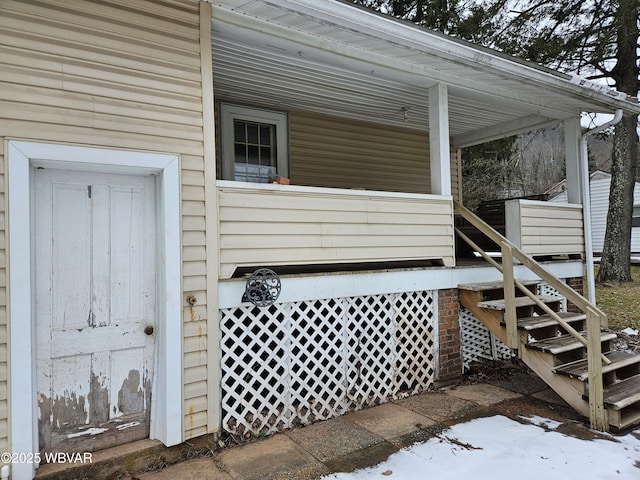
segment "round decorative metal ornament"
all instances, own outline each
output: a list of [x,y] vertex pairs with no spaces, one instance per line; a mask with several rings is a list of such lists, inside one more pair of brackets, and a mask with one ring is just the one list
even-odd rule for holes
[[281,283],[278,275],[273,271],[266,268],[256,270],[247,280],[243,301],[248,301],[259,307],[270,306],[276,301],[281,291]]

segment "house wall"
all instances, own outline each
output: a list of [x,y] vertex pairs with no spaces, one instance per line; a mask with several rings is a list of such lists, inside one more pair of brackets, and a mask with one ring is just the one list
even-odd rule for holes
[[[370,190],[418,193],[430,193],[429,145],[428,132],[405,129],[292,110],[289,114],[290,176],[293,184],[339,188],[360,188]],[[452,193],[457,199],[458,185],[458,170],[457,151],[451,150],[451,163]]]
[[[596,172],[590,182],[590,197],[593,251],[596,253],[601,253],[603,249],[606,227],[606,221],[608,212],[611,177],[607,174]],[[640,227],[632,227],[631,248],[631,252],[640,252]],[[567,192],[564,191],[549,201],[552,202],[567,203]],[[636,183],[634,191],[634,205],[640,205],[640,184]]]
[[[611,181],[611,177],[604,178],[592,179],[590,183],[591,205],[592,232],[593,250],[598,253],[602,252],[603,248],[606,229],[606,225],[609,203],[609,197]],[[631,244],[631,252],[640,252],[640,227],[632,227]],[[640,205],[640,184],[636,183],[634,191],[634,205]]]
[[[39,2],[7,1],[0,3],[0,139],[18,139],[180,154],[182,191],[182,281],[185,294],[192,294],[199,300],[195,306],[183,308],[184,390],[184,438],[208,432],[207,405],[207,294],[205,216],[205,183],[199,1],[193,0],[145,1],[127,2],[108,0],[97,3],[66,0],[44,0]],[[7,405],[7,335],[5,213],[7,180],[0,182],[0,341],[0,450],[8,450]],[[0,173],[4,178],[6,158],[1,156]]]
[[[428,133],[412,130],[300,111],[289,111],[289,147],[290,169],[289,175],[292,184],[318,187],[343,188],[415,193],[431,193],[429,159],[430,155]],[[459,199],[460,171],[459,151],[451,149],[451,184],[453,199]],[[217,127],[216,148],[219,157],[220,131]],[[219,103],[216,103],[216,119],[219,123]],[[217,178],[222,178],[219,164]]]

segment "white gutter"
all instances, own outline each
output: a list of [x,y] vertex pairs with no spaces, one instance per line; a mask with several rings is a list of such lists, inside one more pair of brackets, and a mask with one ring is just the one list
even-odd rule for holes
[[588,293],[587,298],[592,304],[596,304],[595,286],[592,235],[591,221],[589,167],[588,166],[588,154],[587,141],[588,137],[600,132],[609,127],[619,123],[623,115],[623,109],[617,109],[612,120],[604,124],[587,131],[580,137],[581,185],[583,210],[584,234],[585,238],[587,289]]

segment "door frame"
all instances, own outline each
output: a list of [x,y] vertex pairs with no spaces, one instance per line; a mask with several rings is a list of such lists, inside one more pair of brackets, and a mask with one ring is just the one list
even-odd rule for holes
[[[167,446],[182,443],[182,365],[180,193],[179,155],[130,151],[105,148],[8,140],[6,144],[8,185],[8,258],[8,313],[10,370],[9,375],[9,424],[11,450],[15,452],[38,452],[38,431],[36,389],[35,302],[32,218],[34,168],[44,166],[82,171],[136,175],[157,174],[156,215],[158,238],[157,261],[157,331],[155,359],[156,369],[153,379],[150,426],[150,438],[159,440]],[[25,473],[37,465],[17,464],[13,466],[13,475],[24,469]]]

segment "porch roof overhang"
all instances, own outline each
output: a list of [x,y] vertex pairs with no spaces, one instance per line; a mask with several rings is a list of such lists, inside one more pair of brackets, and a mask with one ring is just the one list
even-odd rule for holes
[[612,113],[616,108],[633,115],[640,113],[637,100],[598,84],[523,61],[338,0],[208,0],[212,5],[212,41],[215,97],[225,100],[280,109],[303,110],[425,131],[429,128],[428,89],[439,83],[447,84],[451,143],[455,147],[464,147],[554,124],[583,112]]

